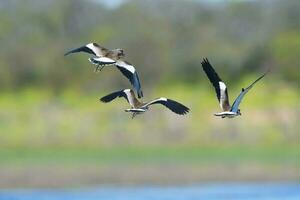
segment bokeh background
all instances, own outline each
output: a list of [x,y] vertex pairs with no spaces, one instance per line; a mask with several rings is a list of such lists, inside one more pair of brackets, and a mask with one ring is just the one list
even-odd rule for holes
[[[106,184],[180,184],[204,182],[241,181],[300,181],[300,65],[300,0],[213,1],[181,0],[106,1],[96,0],[0,0],[0,188],[31,187],[67,187]],[[94,67],[87,61],[88,55],[80,54],[64,57],[66,51],[93,41],[108,48],[124,48],[127,61],[134,64],[139,73],[145,101],[162,96],[177,100],[192,108],[188,116],[178,116],[161,106],[153,106],[150,111],[133,119],[123,110],[129,107],[126,101],[120,99],[108,104],[100,103],[98,98],[113,91],[131,87],[129,83],[117,69],[107,67],[99,73],[94,73]],[[234,119],[220,119],[212,115],[220,110],[213,88],[201,68],[201,60],[206,56],[227,84],[231,103],[241,90],[269,68],[271,72],[249,92],[241,105],[242,116]]]

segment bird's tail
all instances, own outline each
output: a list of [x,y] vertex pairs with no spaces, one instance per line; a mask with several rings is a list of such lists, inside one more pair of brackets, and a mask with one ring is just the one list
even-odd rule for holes
[[88,59],[92,64],[97,65],[101,65],[101,62],[98,61],[94,58],[90,58]]

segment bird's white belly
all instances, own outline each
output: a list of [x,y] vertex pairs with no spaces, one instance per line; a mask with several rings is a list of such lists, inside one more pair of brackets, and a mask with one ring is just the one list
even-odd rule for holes
[[237,116],[238,116],[238,114],[234,112],[226,111],[224,112],[216,113],[213,115],[217,116],[221,116],[223,118],[227,117],[228,118],[233,118]]
[[125,112],[129,112],[138,113],[142,113],[146,111],[145,109],[135,108],[131,108],[133,109],[126,109]]

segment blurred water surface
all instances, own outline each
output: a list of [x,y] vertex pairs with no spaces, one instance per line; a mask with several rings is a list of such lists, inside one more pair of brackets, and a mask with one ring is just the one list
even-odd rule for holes
[[97,188],[71,189],[20,189],[4,190],[0,191],[0,199],[7,200],[5,199],[16,200],[20,199],[25,200],[34,200],[38,199],[43,200],[84,200],[93,199],[126,200],[137,200],[139,199],[144,200],[148,199],[155,200],[172,200],[195,199],[224,200],[226,199],[235,200],[245,199],[250,200],[300,200],[300,183],[283,183],[279,184],[269,183],[264,184],[262,183],[253,184],[245,183],[228,183],[226,184],[210,184],[200,185],[178,186],[104,186]]

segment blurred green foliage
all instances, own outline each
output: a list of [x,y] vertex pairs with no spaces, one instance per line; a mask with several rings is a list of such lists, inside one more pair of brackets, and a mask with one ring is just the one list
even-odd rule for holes
[[143,86],[153,88],[161,82],[170,82],[195,83],[204,79],[199,77],[200,69],[200,62],[203,57],[208,57],[220,72],[226,80],[232,80],[249,73],[260,72],[270,67],[279,80],[283,80],[289,83],[299,84],[298,62],[299,46],[299,27],[300,15],[297,8],[300,8],[300,1],[246,1],[216,3],[189,1],[127,1],[119,7],[112,9],[94,1],[86,0],[81,1],[77,0],[72,1],[46,0],[41,2],[36,0],[30,0],[20,1],[1,1],[0,6],[1,14],[0,21],[1,59],[0,89],[18,89],[34,85],[38,85],[48,89],[60,90],[70,87],[99,89],[101,85],[108,85],[112,88],[124,87],[125,81],[121,78],[111,79],[109,75],[91,76],[91,68],[84,55],[80,55],[63,58],[63,53],[72,48],[94,41],[108,48],[124,48],[127,55],[127,59],[135,65],[140,73]]
[[[128,114],[122,110],[128,107],[126,100],[119,99],[109,104],[100,103],[98,98],[106,93],[85,94],[79,90],[69,89],[58,95],[53,92],[30,88],[17,93],[5,92],[0,95],[0,112],[1,146],[5,148],[54,146],[61,147],[95,147],[140,146],[190,145],[194,146],[221,145],[267,145],[299,145],[299,106],[300,94],[295,93],[295,89],[281,85],[273,86],[279,90],[273,93],[267,92],[273,89],[268,80],[266,79],[267,84],[258,84],[255,92],[251,91],[240,107],[244,116],[233,120],[224,120],[213,117],[213,113],[219,110],[217,101],[214,92],[205,88],[209,88],[209,84],[192,86],[179,84],[171,86],[162,86],[153,91],[150,96],[158,97],[162,94],[173,99],[178,99],[192,109],[190,114],[186,116],[178,116],[168,110],[158,106],[152,107],[150,111],[132,120]],[[230,94],[233,98],[239,93],[240,89],[231,87]],[[250,78],[240,83],[244,86],[254,79]]]

